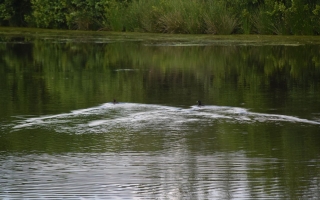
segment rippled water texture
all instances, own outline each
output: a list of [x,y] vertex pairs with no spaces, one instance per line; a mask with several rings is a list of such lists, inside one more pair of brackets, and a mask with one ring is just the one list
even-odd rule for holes
[[193,128],[198,128],[195,124],[202,126],[206,125],[213,126],[216,122],[235,123],[248,123],[252,124],[257,123],[268,123],[281,124],[281,122],[285,122],[320,125],[320,121],[309,120],[291,116],[259,113],[251,112],[245,108],[218,106],[195,106],[186,109],[174,107],[143,104],[127,103],[107,103],[100,106],[86,109],[76,110],[69,113],[28,118],[21,120],[17,120],[13,126],[13,130],[39,128],[55,130],[56,132],[81,134],[86,133],[106,133],[117,130],[125,130],[129,132],[141,131],[145,132],[166,130],[167,131],[178,131]]
[[[254,157],[248,157],[246,151],[226,152],[205,150],[201,153],[187,150],[186,143],[186,135],[198,132],[204,127],[217,126],[224,123],[258,125],[262,123],[274,126],[282,126],[286,124],[298,124],[318,127],[320,122],[284,115],[268,114],[252,112],[244,108],[220,106],[194,106],[187,108],[131,103],[106,103],[100,106],[60,114],[35,117],[19,117],[6,127],[13,132],[27,130],[48,130],[63,134],[104,134],[105,144],[112,150],[113,142],[118,142],[114,132],[121,132],[125,134],[121,140],[131,139],[136,134],[163,135],[167,137],[160,151],[151,152],[135,151],[126,150],[112,153],[83,153],[79,152],[56,154],[41,153],[31,154],[18,153],[0,157],[1,173],[1,196],[13,198],[79,198],[112,199],[117,198],[132,199],[136,198],[169,199],[215,199],[290,198],[291,194],[286,190],[281,177],[265,177],[266,169],[273,171],[285,163],[287,159]],[[300,190],[294,193],[304,198],[319,197],[319,177],[312,177]],[[302,163],[308,168],[319,171],[319,160],[309,160]],[[219,145],[215,142],[207,142],[207,145]],[[156,145],[157,141],[151,140]],[[202,141],[199,145],[206,143]],[[214,138],[205,138],[210,140]]]
[[[32,155],[16,155],[8,157],[6,163],[0,163],[6,170],[2,170],[1,189],[1,197],[16,198],[82,198],[111,199],[118,198],[133,199],[137,198],[168,199],[194,198],[199,199],[225,199],[234,198],[238,199],[259,198],[288,198],[284,187],[279,179],[268,179],[261,177],[265,167],[274,168],[282,162],[281,160],[264,158],[248,159],[241,151],[236,153],[216,153],[209,155],[192,155],[192,159],[182,151],[175,152],[150,154],[124,152],[117,154],[90,154],[72,153],[57,155],[42,154]],[[305,193],[297,194],[307,199],[312,195],[319,196],[319,189],[313,184],[319,181],[315,178],[305,185]],[[250,170],[254,170],[251,176],[247,176]]]
[[[20,31],[15,29],[10,33],[0,27],[0,199],[320,199],[320,64],[319,37],[253,36],[195,36],[94,32],[48,32],[37,30]],[[195,102],[199,99],[206,105],[200,106]],[[116,98],[120,103],[111,103]]]

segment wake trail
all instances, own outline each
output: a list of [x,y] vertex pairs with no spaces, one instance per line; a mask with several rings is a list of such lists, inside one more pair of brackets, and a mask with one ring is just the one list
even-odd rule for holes
[[188,125],[196,123],[205,126],[213,122],[224,123],[238,123],[243,124],[266,123],[281,123],[285,122],[294,123],[299,123],[315,125],[320,125],[320,122],[292,116],[273,114],[251,112],[247,109],[238,107],[218,106],[202,106],[204,107],[192,106],[189,108],[182,108],[167,106],[149,104],[127,103],[114,104],[112,103],[106,103],[99,106],[83,109],[76,110],[66,113],[33,117],[29,117],[15,116],[20,119],[14,121],[11,127],[12,131],[24,129],[43,128],[52,129],[58,132],[78,133],[78,134],[91,132],[98,133],[108,132],[120,129],[133,130],[160,130],[164,129],[169,130],[179,130],[188,129]]

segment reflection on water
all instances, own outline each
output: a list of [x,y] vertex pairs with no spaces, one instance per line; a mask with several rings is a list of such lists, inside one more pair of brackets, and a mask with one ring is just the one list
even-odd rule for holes
[[[0,199],[220,199],[320,199],[320,65],[319,38],[275,37],[243,38],[239,40],[230,37],[202,36],[181,37],[174,39],[167,35],[131,36],[125,33],[118,36],[100,33],[104,36],[76,36],[71,38],[60,36],[13,37],[0,34],[0,185]],[[207,105],[200,107],[194,105],[199,98]],[[126,103],[105,103],[115,98]]]
[[[141,198],[164,199],[221,199],[290,198],[297,196],[304,198],[319,198],[319,178],[315,176],[302,180],[303,184],[299,187],[292,187],[296,191],[291,191],[286,188],[286,182],[297,182],[302,174],[294,176],[284,168],[289,167],[297,167],[292,172],[302,169],[316,174],[320,171],[319,158],[310,160],[303,158],[296,160],[258,155],[251,157],[249,150],[226,151],[215,147],[205,147],[210,146],[222,145],[216,134],[231,134],[235,133],[241,135],[244,130],[227,130],[229,125],[234,123],[234,128],[239,129],[237,125],[258,126],[262,123],[278,127],[293,124],[312,127],[319,129],[320,122],[283,115],[256,113],[244,108],[220,106],[193,106],[187,108],[131,103],[105,103],[100,106],[77,110],[67,113],[34,117],[19,117],[6,127],[11,133],[39,130],[43,133],[53,131],[59,134],[86,135],[92,138],[99,137],[101,141],[97,142],[87,150],[82,149],[72,153],[51,154],[45,153],[23,153],[5,154],[0,157],[1,175],[0,182],[2,186],[0,190],[1,197],[18,198],[80,198],[111,199],[115,198],[130,199]],[[228,126],[219,130],[211,129],[210,136],[201,136],[205,131],[205,127],[218,127],[224,124]],[[151,145],[157,146],[155,151],[143,150],[146,142],[140,141],[147,139]],[[191,149],[189,142],[197,143],[198,147]],[[61,145],[73,145],[64,140]],[[117,149],[120,142],[123,150]],[[59,148],[57,143],[50,148]],[[257,143],[264,144],[257,139]],[[275,127],[274,131],[281,130]],[[280,151],[274,148],[273,152]],[[279,139],[279,132],[277,138],[276,143]],[[83,146],[88,148],[88,143]],[[227,141],[232,145],[233,141]],[[137,143],[132,144],[129,140]]]
[[[1,156],[0,161],[2,178],[0,180],[1,185],[0,192],[1,198],[69,198],[112,199],[116,198],[127,199],[145,198],[158,199],[228,199],[233,198],[237,199],[274,198],[290,198],[290,191],[286,190],[282,179],[278,177],[270,178],[265,175],[265,168],[276,169],[278,165],[282,165],[283,161],[270,158],[248,158],[241,152],[228,153],[220,152],[208,155],[187,155],[191,152],[179,151],[162,152],[153,154],[124,152],[116,154],[109,154],[105,153],[99,154],[70,153],[58,155],[40,154],[21,155],[17,154],[5,157]],[[294,193],[302,198],[319,198],[319,178],[315,177],[304,183],[304,188]],[[305,165],[315,165],[310,162]]]

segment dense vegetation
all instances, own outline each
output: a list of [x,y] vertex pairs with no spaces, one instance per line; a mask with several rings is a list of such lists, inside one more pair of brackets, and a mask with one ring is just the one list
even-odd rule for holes
[[3,0],[0,4],[0,26],[21,26],[62,29],[100,30],[123,31],[156,32],[167,33],[180,33],[239,34],[283,34],[306,35],[320,35],[320,0],[59,0],[55,1],[47,0]]

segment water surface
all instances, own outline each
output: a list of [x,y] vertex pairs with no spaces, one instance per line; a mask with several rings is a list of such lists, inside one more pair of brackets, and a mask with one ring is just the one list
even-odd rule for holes
[[[319,38],[285,37],[238,38],[207,36],[174,36],[146,34],[141,35],[104,33],[74,35],[2,33],[0,43],[0,111],[0,198],[17,199],[53,198],[76,199],[275,199],[320,199],[320,71]],[[200,99],[206,105],[201,107],[195,104]],[[111,103],[115,97],[121,103],[115,104]]]

